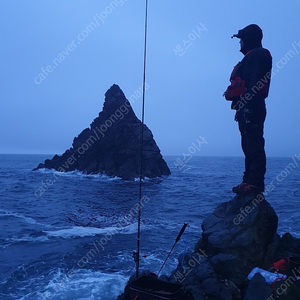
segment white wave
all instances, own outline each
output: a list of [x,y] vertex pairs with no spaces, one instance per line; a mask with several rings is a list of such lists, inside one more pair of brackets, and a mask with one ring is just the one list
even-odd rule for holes
[[42,168],[35,171],[38,172],[48,174],[53,174],[64,177],[77,177],[82,178],[97,179],[104,180],[108,181],[121,180],[121,178],[116,176],[114,177],[107,176],[106,174],[87,174],[81,171],[77,170],[65,172],[60,172],[54,169],[50,169]]
[[48,236],[65,238],[78,237],[82,237],[99,235],[110,234],[114,235],[115,234],[132,234],[137,232],[137,224],[131,224],[127,226],[123,226],[119,225],[103,228],[89,227],[85,227],[75,226],[71,228],[59,229],[60,230],[50,231],[44,231]]
[[59,172],[58,172],[54,169],[41,168],[36,170],[33,172],[42,173],[47,173],[45,174],[51,173],[55,173],[53,172],[61,173]]
[[[144,177],[142,180],[142,182],[152,180],[148,177]],[[135,180],[133,181],[140,181],[140,178],[138,177],[133,179]],[[156,179],[160,177],[154,177],[156,178],[152,178],[152,179]]]
[[46,236],[43,236],[35,237],[27,235],[22,236],[24,237],[18,238],[8,238],[4,241],[11,243],[22,242],[44,242],[49,240],[50,239]]
[[39,225],[48,227],[52,227],[50,225],[46,224],[39,223],[39,222],[34,219],[30,217],[27,217],[19,213],[14,213],[9,211],[1,210],[0,211],[0,217],[5,217],[10,216],[14,217],[19,218],[29,224]]
[[48,282],[45,286],[41,286],[37,292],[31,293],[20,299],[21,300],[29,299],[33,300],[42,299],[67,299],[88,300],[92,300],[96,299],[101,300],[108,300],[115,299],[123,292],[128,280],[128,277],[120,273],[106,273],[99,271],[97,271],[74,269],[70,273],[65,273],[59,269]]
[[[117,176],[112,177],[105,174],[88,174],[78,170],[64,172],[60,172],[54,169],[50,169],[42,168],[35,171],[38,172],[42,173],[49,174],[49,173],[64,177],[76,177],[94,179],[109,181],[117,181],[122,180],[122,178]],[[145,176],[142,180],[143,182],[146,181],[150,181],[151,179]],[[140,179],[141,178],[137,177],[132,181],[139,181]],[[159,177],[155,177],[154,179],[161,178]]]

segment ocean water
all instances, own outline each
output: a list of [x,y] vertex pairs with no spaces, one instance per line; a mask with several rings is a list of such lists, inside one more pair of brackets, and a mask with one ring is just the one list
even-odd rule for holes
[[[51,299],[110,300],[115,299],[123,290],[130,275],[135,272],[135,265],[132,255],[136,249],[138,192],[139,182],[127,182],[98,175],[86,175],[76,172],[62,174],[51,170],[31,171],[36,165],[52,155],[0,155],[0,187],[1,191],[0,212],[0,299]],[[178,255],[184,251],[192,249],[201,236],[201,224],[206,215],[211,212],[218,203],[230,200],[234,195],[231,191],[232,186],[240,183],[243,170],[243,157],[193,157],[184,165],[178,165],[180,157],[165,157],[172,173],[170,177],[143,180],[143,190],[141,225],[141,255],[140,268],[157,273],[175,241],[176,237],[185,221],[189,224],[182,238],[177,244],[162,272],[167,275],[176,267]],[[300,194],[300,159],[297,155],[285,158],[268,158],[266,181],[267,190],[266,197],[279,216],[278,233],[282,234],[288,231],[296,237],[300,238],[300,214],[299,210]]]

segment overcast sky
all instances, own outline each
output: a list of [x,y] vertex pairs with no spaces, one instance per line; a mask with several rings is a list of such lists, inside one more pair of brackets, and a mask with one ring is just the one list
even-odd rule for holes
[[[200,155],[242,155],[237,123],[233,121],[234,113],[222,95],[229,83],[229,77],[233,67],[243,56],[239,51],[239,40],[229,37],[248,24],[257,23],[264,32],[263,46],[269,49],[273,57],[273,76],[267,104],[267,119],[265,123],[266,152],[268,156],[290,156],[300,153],[300,82],[299,77],[300,55],[300,0],[281,1],[277,0],[268,1],[180,0],[149,0],[147,74],[145,123],[150,128],[163,155],[180,155],[185,152],[202,137],[206,141],[196,153]],[[114,83],[118,84],[128,98],[139,90],[142,84],[145,0],[140,0],[0,0],[1,39],[0,128],[1,139],[0,153],[33,153],[60,154],[70,147],[74,138],[96,118],[102,109],[105,91]],[[134,111],[140,118],[142,97],[133,102]]]

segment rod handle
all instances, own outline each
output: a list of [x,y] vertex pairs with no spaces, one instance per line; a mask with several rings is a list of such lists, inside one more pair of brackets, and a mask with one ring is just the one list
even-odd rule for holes
[[185,222],[180,231],[176,239],[175,243],[177,243],[180,239],[186,228],[188,224],[189,223]]

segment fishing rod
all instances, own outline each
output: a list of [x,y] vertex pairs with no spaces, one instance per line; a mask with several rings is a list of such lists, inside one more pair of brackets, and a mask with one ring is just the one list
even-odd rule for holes
[[[134,253],[134,257],[136,265],[136,278],[138,278],[139,274],[140,249],[140,238],[141,216],[141,210],[142,190],[143,168],[143,152],[144,136],[144,132],[145,100],[146,69],[147,39],[147,30],[148,8],[148,0],[146,0],[145,22],[144,43],[144,59],[143,82],[143,88],[142,111],[141,132],[141,136],[140,159],[140,166],[139,189],[139,194],[138,217],[138,224],[137,247],[137,252]],[[185,222],[180,231],[177,237],[173,246],[163,264],[157,275],[158,276],[165,264],[173,250],[175,246],[180,239],[186,228],[188,224]]]
[[146,79],[145,81],[146,75],[146,61],[147,39],[147,28],[148,6],[148,0],[146,0],[145,22],[144,44],[144,66],[143,75],[143,89],[142,110],[141,135],[140,159],[140,168],[139,189],[139,195],[138,216],[138,225],[137,246],[137,251],[134,257],[135,257],[136,269],[136,279],[139,275],[140,245],[140,237],[141,215],[141,208],[142,190],[143,168],[143,154],[144,132],[144,121],[145,99],[145,85]]
[[176,239],[174,244],[173,245],[168,255],[160,269],[157,275],[157,277],[158,277],[165,264],[173,250],[175,246],[180,239],[186,228],[188,224],[188,223],[185,222],[180,231]]

